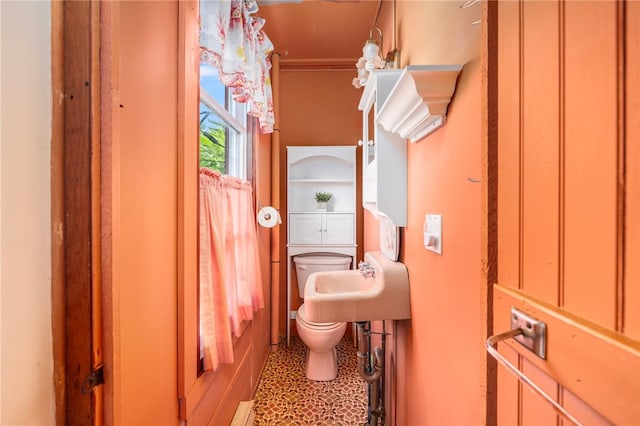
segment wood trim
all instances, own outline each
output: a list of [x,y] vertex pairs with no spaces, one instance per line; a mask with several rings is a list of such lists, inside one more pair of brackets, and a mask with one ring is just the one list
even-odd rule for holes
[[625,191],[627,186],[626,177],[626,69],[626,19],[625,15],[626,9],[626,3],[622,1],[616,3],[616,33],[617,97],[617,113],[616,144],[617,148],[616,181],[616,200],[617,204],[616,231],[616,258],[615,307],[615,330],[620,332],[624,331],[625,307],[625,264],[626,258],[625,254],[626,240],[626,200]]
[[[357,58],[338,58],[316,59],[287,59],[285,57],[280,60],[280,66],[282,70],[293,70],[297,71],[308,70],[312,71],[321,70],[353,70],[355,78],[357,73],[356,66]],[[279,51],[274,53],[280,56]]]
[[[101,260],[102,256],[100,240],[101,232],[101,157],[100,153],[101,137],[101,91],[100,68],[100,51],[101,41],[100,32],[101,14],[100,5],[93,2],[90,11],[90,87],[90,97],[91,101],[90,112],[90,174],[91,184],[90,188],[91,254],[91,304],[90,308],[91,314],[90,320],[92,371],[103,364],[102,301]],[[91,393],[93,412],[92,425],[97,426],[102,426],[104,421],[103,410],[103,386],[97,386]]]
[[113,136],[119,134],[119,116],[117,112],[120,107],[114,94],[119,94],[119,56],[113,52],[119,52],[119,2],[100,2],[101,13],[100,36],[100,63],[101,109],[100,123],[101,129],[100,157],[101,211],[101,277],[102,285],[101,302],[103,325],[103,351],[104,367],[106,372],[103,393],[103,423],[109,425],[120,425],[120,404],[113,403],[120,398],[120,358],[115,356],[119,351],[120,330],[118,321],[113,320],[119,310],[119,291],[116,271],[118,263],[113,254],[119,241],[120,222],[119,195],[119,140]]
[[518,2],[518,93],[518,177],[518,281],[518,287],[522,289],[524,280],[524,272],[523,268],[524,260],[524,213],[525,185],[524,178],[525,146],[524,123],[525,117],[524,75],[525,69],[524,29],[525,13],[524,0]]
[[[242,335],[234,344],[234,364],[222,364],[215,372],[209,371],[205,372],[193,387],[190,394],[184,400],[185,405],[180,407],[182,412],[184,407],[185,417],[189,423],[198,425],[203,424],[216,425],[229,424],[235,411],[238,401],[242,398],[249,399],[251,390],[251,357],[255,353],[251,336],[252,332],[250,330]],[[248,394],[243,395],[243,391]],[[242,397],[238,398],[239,393]]]
[[[281,149],[280,134],[280,73],[281,54],[272,54],[272,83],[274,118],[274,130],[271,135],[270,148],[270,178],[269,182],[270,194],[270,203],[276,210],[281,211],[280,179],[281,174],[280,167],[281,162],[280,153]],[[270,277],[271,295],[270,342],[272,349],[277,350],[280,339],[280,329],[282,324],[280,304],[282,289],[280,277],[281,267],[280,247],[281,225],[270,229],[270,266],[271,270]]]
[[64,27],[64,229],[65,335],[73,337],[65,339],[66,423],[76,425],[95,424],[95,397],[92,393],[84,394],[82,390],[83,382],[94,366],[92,352],[93,344],[92,305],[92,294],[94,286],[94,218],[93,193],[94,189],[93,174],[94,169],[93,152],[96,132],[93,115],[97,108],[93,85],[95,77],[93,66],[93,15],[94,3],[67,1],[63,3]]
[[512,339],[504,343],[547,375],[554,377],[563,387],[585,401],[614,424],[625,425],[640,424],[640,386],[640,342],[636,341],[592,323],[549,304],[535,299],[520,290],[509,288],[496,284],[494,288],[494,314],[496,321],[495,333],[509,330],[510,308],[514,306],[539,320],[546,322],[548,336],[546,360],[542,360]]
[[[497,261],[498,257],[497,218],[498,200],[498,68],[498,45],[497,20],[498,6],[497,2],[484,2],[482,6],[482,34],[481,73],[483,80],[481,87],[482,93],[482,164],[482,204],[482,248],[482,265],[483,281],[482,298],[487,302],[482,304],[482,315],[485,319],[486,325],[484,339],[493,334],[493,297],[491,284],[497,281],[498,277]],[[496,361],[491,357],[487,355],[486,360],[485,387],[485,425],[497,425],[497,390],[498,382]]]
[[[519,97],[515,95],[519,90],[519,80],[514,78],[519,72],[518,38],[510,35],[518,33],[518,19],[520,3],[516,2],[498,2],[498,52],[499,66],[497,70],[499,83],[498,94],[500,100],[497,104],[498,112],[498,138],[504,138],[511,142],[503,144],[498,143],[498,208],[500,212],[498,235],[499,252],[500,260],[498,266],[499,282],[505,282],[511,285],[517,285],[519,278],[520,257],[519,252],[519,203],[516,195],[519,189],[519,183],[517,177],[520,173],[519,168],[520,147],[519,140],[519,123],[516,115],[519,107]],[[509,179],[503,178],[508,175],[513,177]]]
[[208,386],[207,376],[198,377],[198,226],[199,222],[198,217],[198,151],[197,147],[199,127],[198,101],[199,93],[198,28],[198,2],[193,0],[178,2],[179,25],[178,60],[178,201],[178,326],[178,395],[180,419],[186,420],[192,408],[199,401],[200,395],[199,388],[203,385]]
[[558,62],[559,66],[558,73],[559,82],[558,87],[559,97],[558,114],[559,112],[558,139],[558,192],[559,196],[558,205],[558,248],[558,274],[557,301],[559,307],[564,305],[565,272],[564,269],[565,263],[564,259],[565,255],[565,190],[565,168],[566,154],[565,150],[566,138],[566,133],[565,129],[566,123],[565,117],[566,109],[566,83],[565,78],[566,68],[565,61],[566,57],[565,52],[565,6],[564,2],[558,2],[558,22],[559,46],[558,51],[559,55]]
[[51,217],[52,257],[52,321],[54,376],[56,416],[56,425],[61,426],[66,425],[65,348],[65,279],[64,262],[65,256],[64,245],[64,105],[62,101],[64,94],[64,14],[62,2],[51,2],[52,29],[51,33],[52,77],[52,130],[51,153]]
[[[624,293],[626,304],[624,311],[624,334],[640,341],[640,310],[638,306],[640,299],[640,263],[636,260],[640,258],[640,221],[636,220],[640,215],[640,146],[637,142],[640,138],[640,99],[636,96],[626,96],[625,101],[625,130],[624,128],[626,163],[625,169],[626,186],[626,217],[635,219],[626,221],[625,226],[626,234],[624,256],[626,257],[624,274],[625,284]],[[625,67],[625,82],[626,92],[632,94],[640,93],[640,2],[626,2]]]

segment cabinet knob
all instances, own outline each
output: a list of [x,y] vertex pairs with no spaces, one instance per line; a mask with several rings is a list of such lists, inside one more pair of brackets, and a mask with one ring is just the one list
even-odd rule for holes
[[361,140],[358,140],[357,145],[359,146],[363,146],[364,144],[365,143]]
[[367,144],[370,146],[373,146],[374,144],[374,140],[370,140],[368,142],[367,140]]

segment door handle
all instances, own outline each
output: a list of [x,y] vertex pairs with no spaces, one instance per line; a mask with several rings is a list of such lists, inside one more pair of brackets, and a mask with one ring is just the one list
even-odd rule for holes
[[[512,329],[502,333],[491,336],[487,339],[486,346],[487,352],[506,368],[510,373],[514,374],[517,378],[540,396],[552,406],[557,413],[577,426],[582,426],[582,424],[553,398],[537,385],[518,368],[498,352],[497,347],[498,343],[507,339],[522,336],[527,336],[530,332],[529,328],[530,323],[521,323],[514,321],[519,314],[530,319],[530,317],[514,308],[512,308]],[[518,340],[519,342],[533,351],[533,349],[522,342]],[[543,325],[546,332],[546,326],[543,322],[536,321]],[[544,359],[546,357],[540,356]]]

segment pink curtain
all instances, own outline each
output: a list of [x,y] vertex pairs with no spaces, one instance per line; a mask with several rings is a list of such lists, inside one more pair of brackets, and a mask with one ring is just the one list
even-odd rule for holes
[[200,62],[213,64],[219,71],[221,82],[232,89],[234,100],[243,103],[248,103],[249,114],[258,118],[261,133],[272,133],[274,121],[272,88],[269,73],[271,68],[270,55],[274,48],[272,43],[263,30],[265,20],[253,15],[259,10],[256,0],[200,0]]
[[238,338],[241,334],[241,322],[253,319],[253,312],[264,307],[255,218],[252,197],[252,190],[249,182],[203,168],[200,173],[200,332],[202,341],[205,369],[214,369],[221,363],[233,363],[233,352],[232,333]]

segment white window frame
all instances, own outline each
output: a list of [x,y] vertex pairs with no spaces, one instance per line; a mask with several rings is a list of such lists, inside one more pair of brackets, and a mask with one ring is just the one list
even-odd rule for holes
[[200,86],[200,101],[217,114],[222,121],[228,126],[227,139],[225,147],[226,153],[226,162],[225,167],[228,175],[234,176],[243,179],[247,180],[248,147],[247,120],[247,104],[234,101],[230,95],[229,88],[225,88],[225,96],[229,104],[228,108],[222,105],[217,101],[205,90],[203,86]]

